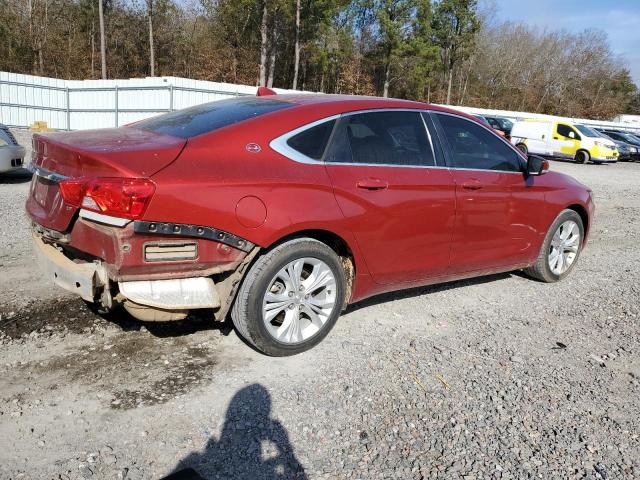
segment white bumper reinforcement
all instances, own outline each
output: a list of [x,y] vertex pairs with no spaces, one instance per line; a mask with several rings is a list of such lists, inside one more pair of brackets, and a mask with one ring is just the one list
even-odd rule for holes
[[212,278],[203,277],[194,278],[119,282],[120,293],[133,302],[153,307],[170,310],[208,308],[216,308],[220,306],[220,300]]

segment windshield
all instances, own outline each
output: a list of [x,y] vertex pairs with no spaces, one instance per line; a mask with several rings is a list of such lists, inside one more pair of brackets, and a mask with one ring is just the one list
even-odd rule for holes
[[248,96],[215,101],[172,112],[139,122],[133,125],[137,128],[170,135],[175,137],[188,138],[212,131],[269,113],[294,106],[290,103],[274,99],[267,99],[260,97]]
[[494,117],[493,119],[502,129],[506,130],[510,130],[513,126],[513,122],[505,118],[499,117]]
[[584,135],[588,137],[598,137],[601,135],[599,135],[593,130],[583,125],[576,124],[575,127]]
[[640,142],[640,136],[635,135],[630,133],[620,133],[621,136],[627,140],[633,142],[633,143],[637,143]]

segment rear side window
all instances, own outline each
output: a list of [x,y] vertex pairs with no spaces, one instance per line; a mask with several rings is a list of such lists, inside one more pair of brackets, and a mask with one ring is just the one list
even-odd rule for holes
[[521,168],[520,156],[508,145],[493,133],[473,122],[457,116],[437,114],[438,118],[451,151],[453,168],[520,172]]
[[136,123],[134,127],[182,138],[188,138],[213,131],[234,124],[293,106],[293,104],[279,100],[261,97],[248,96],[211,102],[166,114]]
[[327,162],[344,163],[352,163],[372,165],[425,166],[431,166],[435,164],[432,150],[421,115],[417,112],[400,111],[396,112],[384,111],[386,112],[372,112],[345,116],[340,121],[327,157]]
[[330,120],[310,128],[309,128],[290,138],[287,142],[288,146],[308,157],[317,160],[321,160],[335,124],[335,120]]

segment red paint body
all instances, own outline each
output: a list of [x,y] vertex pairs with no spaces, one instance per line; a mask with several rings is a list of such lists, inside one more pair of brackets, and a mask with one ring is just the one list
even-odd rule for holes
[[[210,226],[233,234],[266,249],[288,235],[308,230],[329,232],[343,240],[353,255],[356,275],[351,301],[356,301],[377,293],[529,266],[536,258],[547,230],[560,211],[571,206],[582,214],[588,231],[593,208],[588,189],[570,177],[553,171],[541,176],[443,168],[403,168],[376,166],[298,163],[269,148],[270,141],[303,125],[337,114],[370,109],[409,109],[445,111],[479,122],[464,114],[417,102],[361,97],[339,97],[328,95],[276,96],[296,105],[186,140],[137,129],[135,125],[121,128],[34,136],[34,165],[71,177],[127,176],[151,178],[157,188],[141,220]],[[216,241],[199,239],[199,261],[159,265],[146,264],[141,257],[141,245],[150,238],[134,233],[130,227],[91,226],[92,222],[76,220],[78,209],[65,204],[56,186],[35,178],[26,207],[33,221],[57,231],[71,233],[72,247],[106,261],[114,279],[153,278],[188,275],[197,276],[218,265],[234,265],[246,255],[238,250],[224,252]],[[358,188],[358,182],[384,182],[387,189],[373,190]],[[124,240],[133,246],[129,254],[118,253]],[[245,148],[250,144],[261,146],[260,150]]]

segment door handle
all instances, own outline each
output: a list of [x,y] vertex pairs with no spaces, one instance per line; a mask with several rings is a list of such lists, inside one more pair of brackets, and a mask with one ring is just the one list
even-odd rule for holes
[[483,188],[483,187],[479,182],[475,181],[468,181],[470,182],[465,182],[462,184],[462,188],[468,190],[479,190]]
[[555,136],[552,138],[558,140],[559,138]]
[[388,188],[388,183],[384,181],[377,178],[369,178],[365,179],[358,180],[356,184],[357,188],[368,190],[382,190]]

